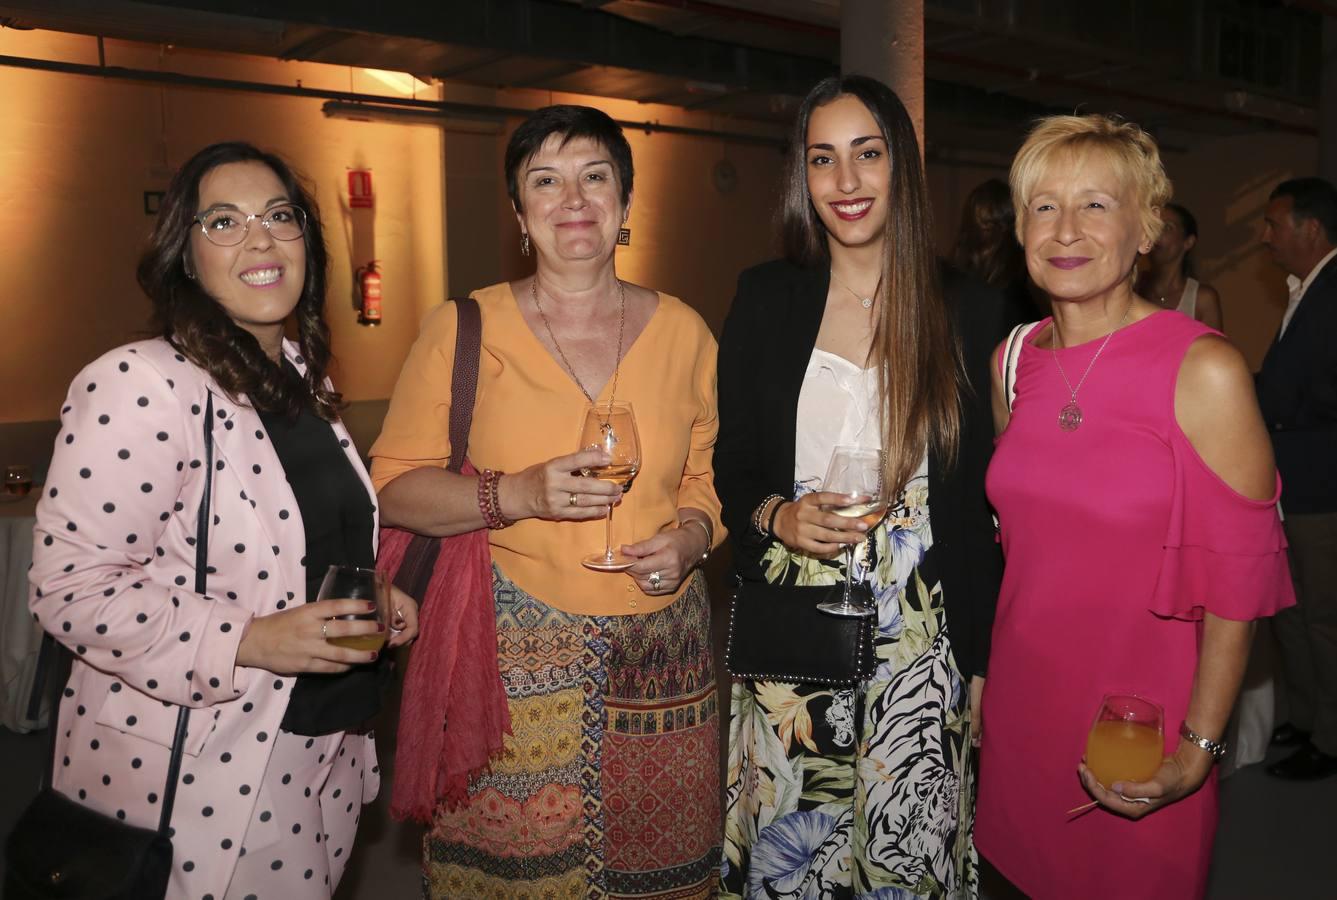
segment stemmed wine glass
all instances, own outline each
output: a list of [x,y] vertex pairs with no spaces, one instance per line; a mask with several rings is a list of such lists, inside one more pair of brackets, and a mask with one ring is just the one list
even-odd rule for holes
[[[335,620],[358,620],[373,621],[387,626],[390,620],[389,610],[390,598],[389,581],[384,573],[372,569],[351,566],[331,565],[328,569],[319,589],[317,600],[340,599],[358,599],[374,601],[377,607],[370,612],[335,616]],[[343,636],[326,638],[328,643],[358,651],[379,651],[386,642],[387,635],[385,629],[375,633]]]
[[[641,451],[632,405],[626,401],[591,406],[587,411],[581,432],[580,445],[581,449],[603,449],[611,459],[607,465],[582,468],[582,474],[622,486],[628,485],[638,472],[641,464]],[[595,571],[614,572],[624,571],[635,564],[636,560],[612,548],[611,539],[611,523],[614,506],[610,503],[606,520],[605,551],[584,557],[581,561],[584,566]]]
[[[1098,782],[1108,790],[1117,782],[1146,782],[1156,775],[1164,759],[1163,711],[1160,705],[1133,694],[1109,694],[1103,698],[1088,736],[1085,758],[1086,766]],[[1067,815],[1082,813],[1098,804],[1096,800],[1067,811]],[[1131,798],[1135,802],[1149,803],[1146,798]]]
[[[884,474],[884,454],[881,450],[841,446],[834,449],[821,490],[842,495],[842,502],[828,506],[827,510],[841,516],[864,522],[870,529],[880,521],[886,513],[889,503]],[[858,603],[853,600],[854,557],[855,543],[845,546],[846,576],[841,599],[819,603],[817,609],[837,616],[862,617],[876,615],[876,607],[860,598]]]

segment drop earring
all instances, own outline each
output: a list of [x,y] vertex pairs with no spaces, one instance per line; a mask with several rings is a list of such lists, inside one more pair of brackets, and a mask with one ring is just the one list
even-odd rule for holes
[[530,256],[531,251],[530,246],[530,238],[527,232],[523,232],[521,239],[521,254],[527,257]]
[[629,227],[619,227],[616,244],[624,246],[629,246],[631,242],[631,231]]

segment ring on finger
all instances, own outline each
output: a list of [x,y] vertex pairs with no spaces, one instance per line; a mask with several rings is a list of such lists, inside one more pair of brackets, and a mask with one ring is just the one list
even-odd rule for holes
[[330,620],[325,620],[322,624],[322,638],[328,641],[328,637],[327,628]]
[[577,494],[573,492],[569,494],[568,505],[572,507],[577,506]]
[[651,573],[648,578],[648,583],[652,590],[657,591],[661,589],[662,583],[662,575],[660,571],[656,570]]

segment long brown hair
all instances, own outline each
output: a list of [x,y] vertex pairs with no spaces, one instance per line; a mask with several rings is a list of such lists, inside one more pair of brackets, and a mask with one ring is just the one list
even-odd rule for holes
[[886,140],[890,157],[890,187],[882,266],[883,299],[870,350],[869,363],[877,368],[882,412],[882,440],[887,459],[886,482],[898,494],[917,469],[927,449],[933,448],[949,466],[955,461],[960,439],[960,394],[966,382],[961,356],[942,296],[938,268],[931,240],[932,222],[918,143],[911,120],[897,95],[881,82],[862,76],[830,77],[818,83],[808,94],[799,109],[788,152],[786,187],[780,218],[785,257],[802,266],[829,265],[828,233],[812,204],[807,181],[807,130],[813,110],[848,94],[863,102]]
[[[326,286],[327,255],[319,213],[313,197],[283,160],[242,141],[211,144],[195,154],[176,172],[162,200],[158,220],[137,267],[138,282],[152,302],[152,326],[194,364],[206,371],[235,402],[243,395],[256,410],[294,415],[308,405],[325,420],[335,420],[342,405],[342,395],[323,386],[330,359],[330,332],[323,315]],[[186,274],[184,255],[197,211],[200,181],[214,168],[234,162],[258,162],[270,168],[283,185],[290,201],[304,210],[308,219],[303,237],[306,259],[302,292],[294,312],[301,355],[307,368],[303,379],[268,357],[254,336],[233,322],[221,306]]]
[[977,276],[993,287],[1003,289],[1025,274],[1024,254],[1015,234],[1015,213],[1008,184],[1000,179],[992,178],[977,185],[969,194],[963,206],[961,222],[953,252],[953,262],[959,269]]

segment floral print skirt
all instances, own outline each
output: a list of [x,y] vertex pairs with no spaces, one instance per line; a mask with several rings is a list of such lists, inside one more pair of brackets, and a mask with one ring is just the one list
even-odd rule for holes
[[467,802],[452,812],[439,807],[433,827],[424,840],[424,896],[431,898],[704,898],[714,895],[720,855],[718,715],[705,583],[699,572],[675,603],[655,613],[626,616],[585,616],[558,611],[522,590],[494,568],[499,666],[511,713],[512,731],[490,773],[473,780]]
[[[978,865],[972,839],[974,788],[968,717],[968,689],[952,658],[928,522],[926,485],[912,482],[904,503],[875,529],[856,555],[854,579],[867,585],[878,603],[877,670],[871,679],[855,689],[735,679],[732,685],[721,896],[795,900],[846,898],[905,900],[912,898],[974,898],[978,892]],[[838,584],[843,577],[843,560],[817,560],[790,553],[777,543],[767,555],[769,579],[799,584]]]

